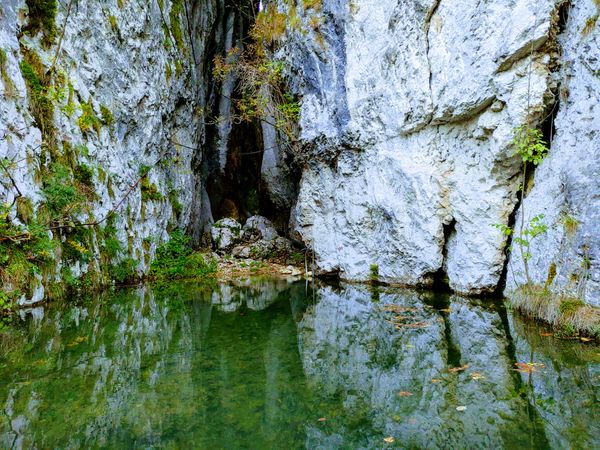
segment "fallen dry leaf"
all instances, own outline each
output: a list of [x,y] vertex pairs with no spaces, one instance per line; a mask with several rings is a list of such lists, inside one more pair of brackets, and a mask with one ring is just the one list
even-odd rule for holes
[[541,331],[540,336],[546,337],[553,336],[553,333],[546,332],[542,332]]
[[484,375],[478,372],[472,372],[470,375],[470,376],[473,380],[477,380],[484,379],[485,377]]
[[321,418],[320,419],[319,417],[318,422],[323,422],[327,421],[327,419],[323,417]]
[[450,308],[447,308],[439,310],[443,312],[450,313],[451,311],[451,309]]
[[537,371],[539,368],[543,368],[545,364],[539,363],[532,363],[534,362],[526,363],[522,362],[518,362],[514,364],[517,368],[513,370],[515,370],[523,373],[527,373],[530,374]]
[[395,438],[390,436],[391,437],[387,437],[383,439],[386,443],[391,443],[395,442]]
[[448,368],[448,372],[453,373],[455,373],[460,372],[465,370],[470,366],[467,364],[464,365],[459,367]]
[[406,391],[402,391],[397,394],[401,397],[408,397],[414,395],[410,392]]
[[583,342],[589,342],[593,340],[594,339],[584,337],[580,337],[580,340]]
[[433,378],[431,381],[434,383],[438,383],[444,381],[441,379],[437,378]]
[[456,409],[458,411],[464,411],[468,408],[465,406],[457,406]]

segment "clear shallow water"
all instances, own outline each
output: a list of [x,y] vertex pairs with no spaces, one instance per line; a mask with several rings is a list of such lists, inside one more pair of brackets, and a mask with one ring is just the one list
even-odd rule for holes
[[[0,448],[386,448],[596,448],[600,446],[600,347],[545,336],[547,330],[507,314],[500,306],[478,301],[405,290],[372,292],[366,287],[321,287],[310,293],[303,283],[289,285],[280,281],[260,281],[247,286],[221,286],[171,285],[168,290],[146,287],[115,294],[104,294],[88,302],[55,304],[31,311],[11,339],[0,340]],[[519,372],[516,363],[536,363]]]

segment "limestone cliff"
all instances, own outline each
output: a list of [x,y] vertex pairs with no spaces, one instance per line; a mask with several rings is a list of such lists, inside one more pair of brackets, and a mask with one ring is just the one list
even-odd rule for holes
[[[295,90],[302,96],[301,138],[309,156],[293,216],[295,229],[314,249],[321,272],[339,271],[342,279],[368,280],[370,265],[378,265],[381,280],[404,284],[429,284],[437,277],[446,277],[453,290],[470,294],[496,291],[501,282],[505,265],[506,236],[493,224],[509,224],[519,201],[521,163],[512,142],[516,128],[525,125],[544,129],[551,146],[549,156],[535,175],[535,184],[526,186],[528,220],[540,211],[548,210],[550,243],[541,243],[547,236],[531,244],[537,281],[544,283],[550,266],[557,261],[557,253],[588,254],[591,280],[588,294],[597,300],[598,258],[598,173],[599,131],[598,99],[597,4],[591,0],[574,3],[556,0],[497,2],[427,0],[411,2],[323,1],[321,11],[301,10],[302,21],[316,23],[308,37],[292,32],[279,55],[291,65]],[[560,238],[559,215],[566,207],[579,223],[577,237],[567,241]]]

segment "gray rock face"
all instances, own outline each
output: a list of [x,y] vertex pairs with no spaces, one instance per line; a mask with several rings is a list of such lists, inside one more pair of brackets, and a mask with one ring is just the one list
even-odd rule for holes
[[[19,192],[31,202],[34,218],[45,201],[39,172],[57,161],[55,154],[50,158],[40,127],[31,115],[31,103],[20,68],[26,53],[38,56],[46,72],[57,56],[55,67],[60,76],[52,101],[54,109],[53,117],[59,160],[69,158],[67,149],[73,149],[75,164],[84,164],[93,170],[91,188],[93,196],[79,220],[85,222],[103,219],[117,204],[114,226],[123,249],[111,262],[127,258],[136,259],[140,273],[147,270],[158,242],[168,238],[167,229],[175,226],[203,231],[205,221],[210,221],[210,204],[200,178],[194,172],[196,159],[200,159],[204,125],[196,112],[206,105],[206,79],[194,63],[203,64],[210,34],[205,31],[214,26],[217,14],[217,1],[197,2],[191,10],[193,45],[187,32],[188,26],[184,11],[171,14],[172,2],[126,2],[124,7],[102,1],[75,2],[69,17],[65,18],[66,2],[60,3],[55,23],[59,33],[66,19],[65,33],[58,53],[56,44],[47,49],[41,42],[41,35],[19,34],[27,23],[27,8],[25,0],[11,0],[0,5],[0,47],[6,55],[0,78],[0,160],[5,158],[16,189],[3,169],[0,174],[0,202],[12,204]],[[61,268],[68,267],[76,277],[92,270],[99,272],[108,264],[99,257],[104,244],[99,234],[86,246],[90,256],[85,262],[73,264],[62,261],[42,279],[36,279],[27,302],[44,298],[44,284],[60,278]],[[154,193],[150,196],[144,196],[144,183],[135,184],[143,167],[151,167],[145,187]],[[80,124],[94,117],[99,122],[86,131]],[[180,29],[183,41],[178,44],[170,31]],[[19,224],[14,206],[10,215],[13,222]],[[60,241],[55,229],[51,234]],[[106,110],[113,116],[109,121]]]
[[226,218],[215,222],[211,228],[211,236],[215,249],[219,251],[226,251],[231,250],[233,246],[242,241],[242,226],[235,220],[230,218]]
[[[592,67],[598,57],[588,51],[597,38],[588,37],[583,46],[576,35],[593,11],[593,1],[583,2],[567,21],[573,32],[560,35],[560,19],[566,12],[561,1],[517,1],[512,3],[465,1],[371,2],[324,1],[325,24],[307,38],[291,34],[280,54],[300,77],[293,86],[302,98],[301,135],[308,157],[291,223],[302,238],[314,249],[321,272],[339,270],[343,279],[368,280],[369,266],[377,263],[382,280],[407,284],[428,284],[439,269],[446,271],[452,289],[468,294],[495,290],[504,267],[506,238],[492,224],[507,224],[516,206],[521,165],[513,153],[514,129],[526,123],[541,124],[556,98],[562,76],[557,67],[570,64],[569,52],[587,56],[576,71],[587,83],[571,76],[572,103],[585,110],[585,118],[573,110],[579,124],[587,124],[587,157],[578,159],[587,169],[570,171],[581,186],[599,169],[595,159],[598,135],[591,104],[594,100],[579,101],[579,97],[597,98],[598,86]],[[589,220],[582,224],[582,233],[595,236],[588,244],[598,249],[596,222]],[[556,42],[575,48],[559,58]],[[566,119],[556,121],[558,139]],[[581,205],[595,197],[589,190]],[[540,203],[551,204],[556,201],[546,196]],[[573,133],[565,128],[564,135],[574,141]],[[304,11],[303,21],[317,13]],[[580,197],[575,188],[570,189],[571,196]]]
[[260,239],[268,241],[276,239],[279,235],[273,224],[267,219],[261,216],[253,216],[248,218],[243,228],[246,239],[253,240]]

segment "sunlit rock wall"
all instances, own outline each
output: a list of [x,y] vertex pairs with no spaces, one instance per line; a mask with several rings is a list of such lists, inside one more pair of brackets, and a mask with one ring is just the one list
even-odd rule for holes
[[[343,279],[367,280],[370,266],[376,264],[384,281],[409,284],[427,284],[443,269],[453,290],[466,293],[492,292],[500,282],[504,266],[506,238],[493,224],[508,224],[517,205],[521,166],[511,143],[516,128],[526,123],[540,127],[555,106],[560,108],[556,137],[574,143],[581,138],[576,168],[571,166],[572,184],[565,189],[591,212],[598,201],[593,193],[597,186],[597,121],[593,113],[599,95],[595,56],[587,51],[597,39],[597,26],[582,37],[580,29],[596,8],[591,0],[579,2],[576,9],[559,0],[496,2],[429,0],[410,2],[356,0],[352,2],[325,0],[322,9],[298,10],[304,23],[312,24],[308,37],[292,32],[279,55],[290,64],[294,89],[302,98],[301,139],[305,145],[306,163],[292,220],[295,230],[315,251],[320,272],[340,271]],[[598,251],[597,222],[589,212],[581,227],[581,234],[596,236],[588,241],[594,255]],[[571,96],[571,109],[554,104],[563,95]],[[564,70],[574,70],[567,94]],[[590,55],[568,69],[576,54]],[[537,203],[552,204],[556,199],[547,195]],[[574,121],[587,129],[578,131],[567,126]],[[587,179],[593,186],[587,193],[582,191]],[[546,256],[539,256],[542,266],[548,267]],[[555,159],[552,151],[547,166]]]

